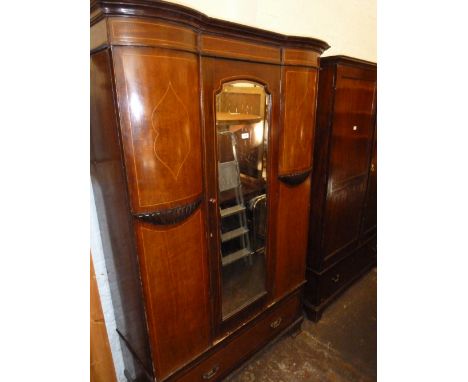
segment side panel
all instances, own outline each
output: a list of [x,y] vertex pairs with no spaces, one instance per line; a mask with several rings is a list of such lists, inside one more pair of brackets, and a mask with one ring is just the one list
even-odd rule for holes
[[365,207],[364,205],[363,225],[362,229],[361,236],[368,237],[376,232],[377,220],[377,134],[375,133],[373,149],[370,167],[369,172],[369,179]]
[[147,223],[135,218],[135,229],[138,240],[138,249],[153,355],[157,377],[162,379],[200,354],[210,345],[210,305],[208,267],[205,230],[205,210],[192,203],[201,199],[203,188],[201,130],[199,100],[199,64],[197,55],[157,48],[129,47],[116,47],[113,49],[123,148],[132,210],[133,214],[154,215],[170,213],[175,206],[183,209],[191,204],[196,206],[182,220],[155,224]]
[[[125,367],[130,374],[137,377],[154,373],[150,353],[141,286],[129,207],[124,168],[122,162],[118,133],[118,126],[112,86],[111,58],[108,49],[91,55],[91,97],[90,113],[91,157],[91,177],[101,236],[117,327],[128,343],[121,341]],[[132,350],[128,348],[127,343],[131,346]]]
[[[277,250],[275,280],[275,299],[280,298],[303,283],[305,279],[305,270],[309,221],[310,199],[310,172],[312,165],[312,156],[314,133],[317,80],[317,71],[313,69],[290,67],[284,67],[282,76],[283,86],[283,121],[279,144],[279,176],[286,176],[286,182],[280,182],[278,196],[278,207],[275,221],[276,227],[276,235],[275,239]],[[303,173],[303,177],[296,182],[288,183],[288,179],[294,179],[294,175]]]

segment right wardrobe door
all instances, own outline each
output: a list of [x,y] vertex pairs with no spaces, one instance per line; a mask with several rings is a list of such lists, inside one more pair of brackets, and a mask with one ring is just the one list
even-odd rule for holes
[[376,182],[375,171],[376,161],[372,157],[372,148],[375,144],[377,72],[375,64],[343,56],[325,57],[321,62],[317,109],[317,124],[314,151],[314,166],[312,178],[311,208],[307,267],[306,310],[311,318],[315,320],[319,319],[322,311],[334,298],[375,262],[376,206]]

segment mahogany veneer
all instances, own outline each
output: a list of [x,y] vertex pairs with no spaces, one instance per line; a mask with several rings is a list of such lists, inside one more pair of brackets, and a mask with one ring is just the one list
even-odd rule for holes
[[376,64],[344,56],[334,56],[321,59],[321,70],[319,82],[316,133],[312,185],[309,242],[309,251],[307,259],[307,283],[305,295],[305,309],[309,317],[315,321],[319,320],[324,308],[329,304],[355,280],[376,263],[376,237],[377,231],[376,208],[377,189],[376,178],[376,113],[377,69]]
[[[312,156],[319,56],[328,46],[325,42],[309,38],[287,36],[210,18],[191,9],[170,3],[142,0],[100,0],[91,2],[91,172],[106,259],[109,263],[111,288],[119,334],[121,338],[128,380],[188,381],[219,380],[267,343],[281,334],[299,327],[302,319],[301,304],[305,273],[311,184]],[[268,146],[266,186],[268,194],[265,263],[265,293],[227,317],[222,316],[222,268],[220,252],[215,97],[226,82],[249,81],[260,85],[268,96]],[[256,115],[224,115],[218,112],[219,123],[257,123]]]

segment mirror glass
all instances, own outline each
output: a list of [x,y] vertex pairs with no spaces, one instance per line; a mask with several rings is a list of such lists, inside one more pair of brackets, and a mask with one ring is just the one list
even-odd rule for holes
[[218,197],[220,237],[221,246],[220,253],[222,268],[222,310],[223,320],[228,318],[266,293],[265,283],[266,275],[265,250],[267,231],[267,173],[268,119],[270,99],[263,85],[249,81],[235,81],[224,84],[221,92],[216,95],[216,125],[217,133]]

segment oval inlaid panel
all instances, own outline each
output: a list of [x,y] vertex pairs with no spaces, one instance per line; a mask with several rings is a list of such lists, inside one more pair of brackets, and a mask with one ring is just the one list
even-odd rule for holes
[[122,139],[133,213],[159,211],[190,203],[199,197],[202,191],[201,137],[200,114],[198,103],[199,89],[198,62],[194,54],[154,48],[117,47],[115,51],[115,70],[121,74],[116,76],[117,89],[121,114]]

